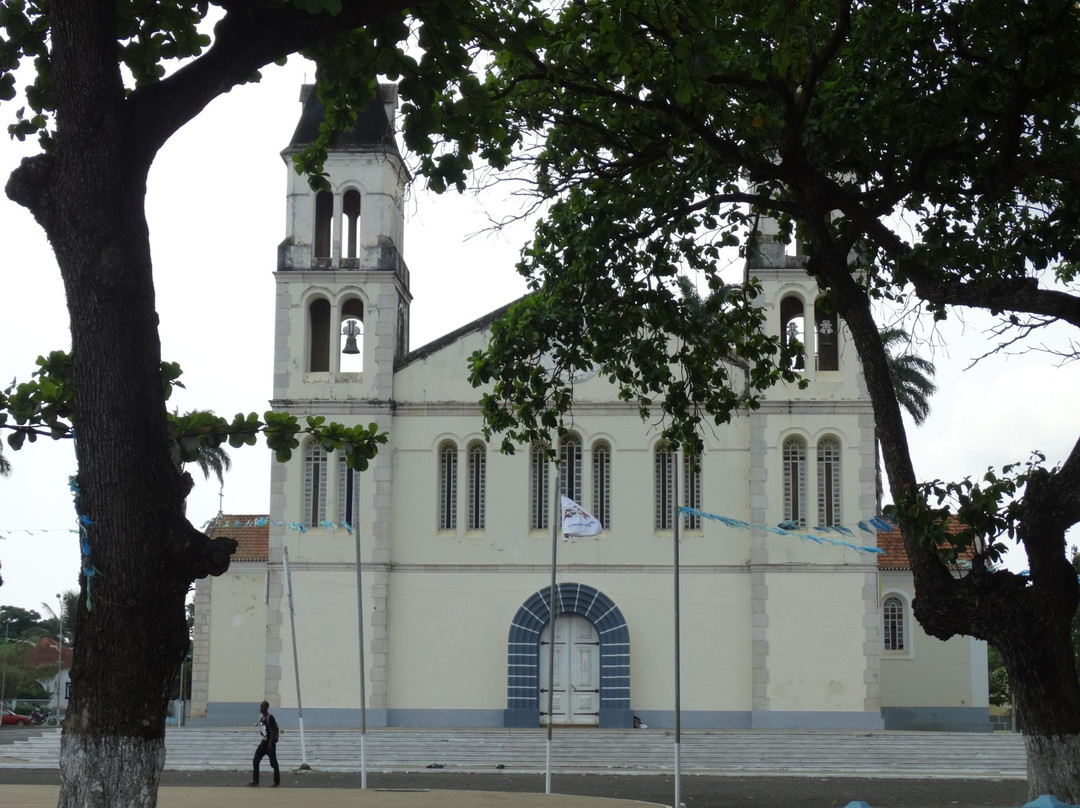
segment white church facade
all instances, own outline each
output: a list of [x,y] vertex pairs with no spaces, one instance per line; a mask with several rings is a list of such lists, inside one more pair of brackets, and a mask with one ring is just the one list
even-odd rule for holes
[[[366,471],[351,472],[337,455],[308,443],[272,471],[268,514],[226,518],[214,529],[241,542],[228,573],[197,582],[192,722],[219,725],[249,725],[253,706],[266,697],[283,724],[295,723],[299,696],[306,726],[358,726],[361,700],[359,645],[362,637],[368,726],[537,727],[547,723],[554,470],[537,449],[503,455],[483,437],[477,390],[467,382],[466,358],[484,346],[495,312],[416,350],[409,346],[410,278],[403,257],[405,168],[393,136],[395,89],[384,86],[381,96],[336,143],[325,166],[331,190],[315,192],[289,168],[286,235],[278,258],[273,408],[348,424],[375,424],[390,436]],[[695,515],[680,516],[681,722],[684,728],[988,728],[984,644],[962,637],[947,643],[916,635],[903,567],[882,572],[875,554],[776,534],[767,526],[854,526],[876,516],[874,419],[855,350],[797,259],[766,234],[746,270],[761,281],[771,330],[800,337],[806,389],[783,385],[769,392],[761,407],[709,432],[697,467],[673,453],[605,379],[594,376],[576,381],[573,424],[560,444],[562,491],[602,520],[601,535],[559,542],[555,607],[555,724],[631,728],[635,716],[655,728],[673,725],[673,505],[679,504],[744,522],[742,529]],[[285,158],[313,138],[322,110],[306,88],[303,114]],[[883,596],[889,596],[893,647],[900,596],[906,649],[883,650]],[[848,541],[874,546],[875,535],[862,532]],[[285,564],[287,554],[295,627],[291,623]]]

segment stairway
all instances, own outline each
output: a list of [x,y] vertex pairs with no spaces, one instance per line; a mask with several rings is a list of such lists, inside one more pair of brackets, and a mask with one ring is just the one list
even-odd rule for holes
[[[683,731],[680,750],[682,770],[685,774],[1024,779],[1027,775],[1023,738],[1017,734],[825,731]],[[539,773],[545,769],[546,731],[521,729],[441,730],[378,729],[369,731],[364,742],[368,770],[404,772],[440,768],[463,772]],[[555,730],[552,745],[552,768],[561,773],[671,773],[674,763],[674,733],[666,730],[592,730]],[[169,728],[166,735],[166,770],[247,770],[259,738],[256,729]],[[306,730],[307,763],[314,769],[325,771],[357,771],[360,767],[360,735],[358,730]],[[57,766],[60,744],[59,728],[30,738],[0,745],[0,768],[47,768]],[[299,730],[286,728],[277,749],[282,767],[295,768],[301,764]]]

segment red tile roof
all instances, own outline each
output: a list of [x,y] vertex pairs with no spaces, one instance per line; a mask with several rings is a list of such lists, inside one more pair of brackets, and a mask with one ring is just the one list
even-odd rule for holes
[[232,557],[232,561],[266,561],[268,557],[269,524],[267,515],[248,515],[220,514],[208,527],[206,532],[211,538],[226,537],[236,540],[238,544],[237,549]]
[[[911,568],[905,549],[901,532],[899,527],[894,527],[888,531],[882,531],[877,533],[877,544],[885,553],[877,557],[879,569],[898,570],[907,570]],[[961,524],[951,517],[946,528],[950,534],[960,533],[963,528]],[[970,547],[966,552],[960,553],[961,558],[970,560],[973,551]]]
[[58,655],[57,639],[45,637],[38,640],[31,654],[31,664],[38,667],[57,666],[59,656],[61,660],[61,668],[70,669],[73,662],[73,649],[66,643]]

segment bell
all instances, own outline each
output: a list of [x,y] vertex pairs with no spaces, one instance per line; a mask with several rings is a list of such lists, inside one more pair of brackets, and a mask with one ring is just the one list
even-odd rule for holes
[[343,354],[355,355],[360,353],[357,341],[357,337],[361,332],[359,325],[355,320],[347,320],[342,330],[342,335],[346,336],[346,343],[342,351]]
[[830,320],[822,320],[818,326],[818,337],[819,347],[823,349],[835,348],[837,344],[837,340],[835,328],[833,324]]

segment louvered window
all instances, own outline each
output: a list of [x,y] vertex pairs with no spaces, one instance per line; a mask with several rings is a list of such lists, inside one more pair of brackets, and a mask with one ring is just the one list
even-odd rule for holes
[[901,652],[905,650],[905,621],[904,604],[902,600],[894,595],[886,598],[883,604],[883,647],[886,652]]
[[676,466],[675,465],[675,453],[660,445],[655,451],[654,456],[654,526],[656,530],[673,530],[674,491]]
[[582,445],[580,439],[575,436],[564,436],[560,443],[561,479],[561,494],[580,504],[582,503]]
[[[702,506],[701,457],[696,455],[684,454],[683,467],[683,488],[682,501],[684,507],[701,510]],[[701,515],[686,513],[684,517],[683,527],[687,530],[701,530]]]
[[322,522],[326,520],[326,498],[328,457],[326,451],[318,444],[313,442],[308,444],[305,454],[304,522],[307,527],[317,527]]
[[783,469],[784,521],[804,528],[807,522],[806,511],[806,444],[801,438],[791,437],[783,442]]
[[457,493],[457,446],[450,441],[440,446],[438,458],[439,470],[439,506],[438,529],[442,531],[451,531],[456,530]]
[[348,467],[344,453],[339,451],[337,464],[338,472],[338,522],[353,527],[358,516],[361,472]]
[[545,457],[543,448],[534,446],[531,451],[530,460],[530,530],[547,530],[549,526],[549,500],[548,463]]
[[485,529],[486,463],[486,449],[482,443],[474,443],[469,446],[468,453],[468,530],[478,531]]
[[611,448],[606,442],[598,442],[593,445],[592,452],[592,473],[593,495],[591,505],[593,514],[601,523],[606,531],[611,529]]
[[839,441],[829,436],[819,441],[817,448],[818,521],[819,526],[830,527],[842,524],[840,504],[840,495],[841,487],[840,472],[841,466]]

